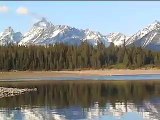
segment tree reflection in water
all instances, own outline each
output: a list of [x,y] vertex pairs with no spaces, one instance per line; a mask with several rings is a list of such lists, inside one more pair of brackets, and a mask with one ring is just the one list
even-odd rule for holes
[[[158,111],[160,108],[156,108],[150,103],[152,102],[154,103],[157,99],[159,103],[160,91],[160,82],[156,81],[99,81],[34,81],[27,82],[1,82],[0,84],[1,86],[10,87],[25,88],[23,87],[32,88],[37,88],[39,91],[14,97],[0,99],[0,108],[12,109],[19,108],[29,108],[34,111],[35,107],[42,108],[46,108],[50,110],[55,110],[54,113],[58,112],[60,114],[68,113],[67,112],[72,109],[75,111],[78,109],[81,111],[79,117],[86,118],[87,115],[91,120],[93,115],[93,110],[98,110],[100,115],[105,115],[105,111],[107,108],[107,114],[111,114],[115,116],[123,114],[130,111],[134,112],[134,111],[143,113],[143,111],[150,111],[150,115],[153,111],[154,115],[158,115],[160,111]],[[64,109],[68,107],[70,109]],[[72,117],[75,115],[71,115]],[[144,108],[145,105],[145,110]]]

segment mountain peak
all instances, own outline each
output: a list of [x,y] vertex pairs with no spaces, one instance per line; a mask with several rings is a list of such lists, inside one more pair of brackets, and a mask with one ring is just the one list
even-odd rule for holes
[[154,22],[146,27],[147,28],[151,30],[153,30],[158,28],[159,30],[160,26],[160,22],[157,20],[154,21]]
[[156,20],[152,23],[156,24],[160,24],[160,22],[157,20]]
[[123,45],[125,39],[126,40],[129,38],[127,37],[122,33],[118,32],[114,32],[109,34],[108,33],[107,37],[110,43],[111,42],[112,42],[117,46]]
[[43,18],[39,21],[47,23],[48,22],[46,18],[45,17],[41,17]]
[[[156,20],[153,23],[147,26],[144,29],[140,30],[135,34],[133,35],[128,39],[128,41],[126,41],[126,45],[131,45],[132,44],[136,45],[136,46],[148,47],[148,48],[157,49],[158,48],[160,50],[158,47],[159,47],[158,45],[159,45],[160,38],[159,40],[160,22]],[[158,47],[155,46],[158,46]],[[154,46],[154,47],[153,46]]]
[[52,23],[47,21],[46,18],[43,17],[41,20],[34,24],[34,26],[41,27],[50,27],[48,26],[52,25]]
[[22,39],[22,34],[19,32],[13,32],[15,31],[11,28],[13,27],[9,27],[5,29],[4,32],[0,33],[0,45],[6,45],[11,43],[16,44]]
[[9,33],[7,32],[12,33],[14,32],[14,31],[11,26],[10,26],[4,30],[5,33]]

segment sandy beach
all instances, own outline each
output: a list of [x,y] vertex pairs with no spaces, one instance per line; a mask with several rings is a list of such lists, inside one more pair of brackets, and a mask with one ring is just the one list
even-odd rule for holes
[[89,75],[95,76],[93,75],[98,76],[96,75],[100,76],[109,75],[107,76],[118,75],[130,75],[147,74],[160,74],[160,70],[156,69],[145,70],[137,69],[139,70],[119,69],[107,69],[103,70],[90,70],[74,71],[23,71],[7,72],[0,72],[0,79],[15,78],[24,78],[41,77],[65,77],[74,75],[75,77],[75,75],[80,76],[91,76]]

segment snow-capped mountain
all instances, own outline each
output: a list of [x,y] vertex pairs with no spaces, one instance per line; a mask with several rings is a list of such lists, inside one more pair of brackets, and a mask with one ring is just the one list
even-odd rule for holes
[[54,25],[50,22],[48,22],[45,18],[41,18],[43,19],[36,23],[35,23],[31,29],[25,34],[23,35],[19,32],[14,32],[14,30],[10,27],[9,27],[3,31],[5,32],[0,33],[0,45],[6,45],[12,43],[14,44],[17,43],[20,45],[47,45],[51,44],[53,45],[56,43],[63,43],[75,45],[78,45],[82,43],[82,41],[86,41],[91,44],[95,46],[99,43],[103,43],[107,46],[109,46],[112,41],[116,46],[124,45],[124,39],[127,46],[133,45],[137,46],[141,46],[152,50],[160,50],[160,22],[156,21],[145,28],[141,30],[129,37],[121,33],[111,33],[105,36],[98,32],[92,31],[88,29],[84,30],[79,29],[65,25]]
[[124,44],[124,39],[126,42],[128,38],[130,38],[121,33],[117,32],[115,33],[111,33],[107,35],[107,38],[109,41],[114,43],[114,45],[119,46]]
[[139,46],[147,48],[154,50],[160,50],[160,22],[156,21],[155,22],[149,25],[145,28],[137,32],[137,33],[133,35],[126,41],[126,45],[129,45],[134,44],[135,46]]
[[111,34],[107,35],[107,39],[111,42],[112,42],[116,45],[118,46],[123,45],[125,39],[125,43],[128,47],[129,46],[134,44],[136,46],[141,47],[139,46],[153,50],[160,50],[160,22],[156,21],[154,22],[143,29],[138,31],[137,33],[132,35],[133,36],[127,37],[123,34],[121,33],[109,33]]
[[107,38],[98,32],[96,32],[88,30],[80,30],[73,27],[68,26],[64,25],[54,25],[50,22],[48,22],[44,17],[42,20],[34,24],[32,28],[25,34],[23,38],[19,43],[19,45],[29,45],[33,44],[40,45],[52,44],[54,45],[56,43],[65,43],[69,44],[78,45],[83,41],[87,41],[89,43],[93,45],[97,45],[98,42],[102,42],[103,43],[107,45],[105,46],[109,45],[108,40]]
[[0,45],[4,45],[11,44],[11,43],[15,44],[19,43],[19,42],[22,38],[22,34],[19,32],[14,32],[14,30],[10,27],[8,27],[8,28],[3,31],[5,32],[0,33]]
[[82,31],[86,34],[85,35],[83,39],[84,42],[85,40],[91,44],[93,45],[97,45],[97,44],[102,42],[103,43],[107,46],[108,46],[110,42],[108,41],[107,37],[98,32],[92,31],[91,31],[88,29],[84,30],[86,31]]

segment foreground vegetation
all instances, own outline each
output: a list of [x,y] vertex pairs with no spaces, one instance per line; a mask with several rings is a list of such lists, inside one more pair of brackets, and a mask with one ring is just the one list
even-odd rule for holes
[[61,44],[57,44],[53,46],[22,46],[12,45],[4,46],[0,46],[0,71],[19,70],[25,71],[26,70],[63,70],[68,69],[66,70],[83,69],[90,69],[111,68],[138,68],[146,66],[160,66],[160,52],[154,52],[149,50],[143,49],[140,47],[130,46],[132,47],[126,47],[124,46],[118,47],[113,44],[106,48],[103,44],[98,44],[98,46],[94,47],[85,42],[78,46],[69,45]]

